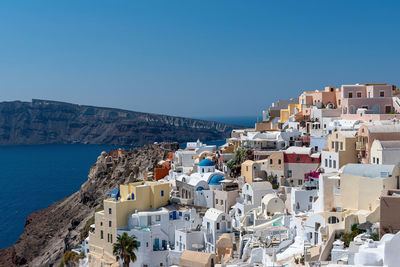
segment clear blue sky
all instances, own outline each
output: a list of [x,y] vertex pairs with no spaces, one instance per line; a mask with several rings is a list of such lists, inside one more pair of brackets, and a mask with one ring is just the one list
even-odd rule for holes
[[326,85],[337,85],[361,82],[385,82],[399,84],[400,32],[399,4],[393,1],[182,1],[23,1],[0,1],[0,97],[2,101],[40,98],[158,113],[186,116],[256,116],[274,100],[296,96],[303,90],[319,89]]

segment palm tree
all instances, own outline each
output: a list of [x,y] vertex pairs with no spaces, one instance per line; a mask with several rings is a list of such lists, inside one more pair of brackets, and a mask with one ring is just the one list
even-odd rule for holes
[[138,243],[135,236],[129,236],[125,231],[122,235],[118,235],[116,243],[113,244],[113,254],[116,256],[117,260],[122,259],[123,261],[123,266],[125,267],[129,267],[129,265],[130,261],[135,262],[136,260],[136,255],[134,251],[138,249]]

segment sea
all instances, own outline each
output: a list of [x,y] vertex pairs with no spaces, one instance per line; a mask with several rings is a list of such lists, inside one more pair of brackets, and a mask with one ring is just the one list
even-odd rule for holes
[[[26,218],[29,214],[37,210],[43,209],[55,202],[61,200],[78,191],[80,187],[87,179],[88,173],[91,165],[95,163],[97,158],[102,151],[108,151],[118,147],[99,145],[87,145],[77,144],[63,145],[34,145],[0,146],[0,210],[2,214],[0,217],[0,249],[10,246],[18,240],[19,236],[23,232]],[[227,123],[243,126],[253,126],[258,118],[250,117],[204,117],[198,119],[203,119]],[[223,144],[226,140],[214,140],[205,142],[205,143],[218,146]]]

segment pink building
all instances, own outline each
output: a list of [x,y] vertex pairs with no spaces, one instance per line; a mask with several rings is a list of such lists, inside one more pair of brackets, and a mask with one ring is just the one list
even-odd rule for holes
[[342,85],[341,89],[342,107],[342,114],[356,114],[359,108],[367,109],[367,113],[372,114],[387,114],[393,112],[393,104],[392,91],[395,86],[384,84],[366,84],[346,85]]

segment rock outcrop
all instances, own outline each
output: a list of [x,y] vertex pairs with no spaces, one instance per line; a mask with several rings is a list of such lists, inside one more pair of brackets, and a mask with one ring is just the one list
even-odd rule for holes
[[204,141],[213,140],[220,140],[229,136],[233,128],[241,127],[222,123],[171,116],[137,112],[117,109],[87,106],[44,100],[32,100],[32,102],[23,102],[17,101],[0,103],[0,145],[33,144],[66,144],[75,143],[90,144],[127,145],[141,146],[157,142],[182,142],[199,139]]
[[28,216],[23,233],[18,240],[12,247],[0,250],[0,266],[57,266],[64,252],[77,246],[80,242],[80,234],[86,223],[93,215],[96,208],[100,206],[108,191],[114,189],[119,185],[143,178],[145,174],[156,166],[158,161],[167,157],[168,152],[174,151],[180,147],[178,143],[162,143],[121,152],[119,157],[118,153],[108,154],[104,152],[99,156],[96,163],[91,166],[87,181],[81,187],[79,191],[68,197],[53,204],[45,209],[37,211]]

